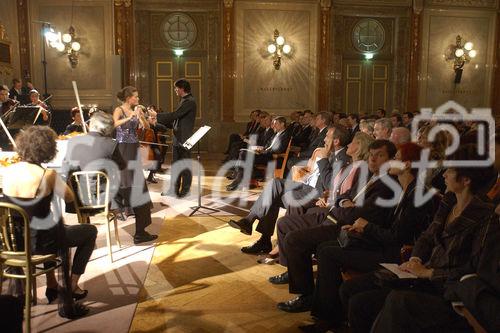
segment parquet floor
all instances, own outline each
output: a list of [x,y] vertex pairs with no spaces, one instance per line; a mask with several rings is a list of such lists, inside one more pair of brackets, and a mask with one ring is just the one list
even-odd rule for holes
[[[269,283],[266,278],[284,272],[284,267],[277,265],[261,265],[256,262],[257,257],[241,253],[240,248],[254,241],[260,236],[256,233],[249,237],[228,226],[227,221],[234,216],[227,213],[231,209],[223,209],[223,212],[215,213],[210,216],[190,217],[179,215],[172,218],[166,217],[161,229],[159,241],[157,245],[142,289],[139,294],[138,305],[131,326],[130,332],[299,332],[297,326],[309,319],[309,313],[295,314],[284,313],[276,308],[277,302],[289,299],[293,296],[288,293],[288,286],[276,286]],[[204,183],[204,203],[208,203],[215,189],[208,189],[215,177],[206,177]],[[254,193],[242,192],[236,195],[257,197],[258,190]],[[222,197],[226,194],[221,192]]]

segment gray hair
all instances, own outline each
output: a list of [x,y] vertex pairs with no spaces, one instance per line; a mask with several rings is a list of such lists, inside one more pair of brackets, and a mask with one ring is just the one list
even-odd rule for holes
[[89,127],[90,131],[99,133],[105,136],[110,136],[114,129],[114,121],[111,115],[105,112],[101,111],[95,111],[90,119]]
[[379,123],[380,124],[385,128],[389,130],[390,132],[392,129],[392,122],[390,118],[380,118],[375,121],[375,124]]

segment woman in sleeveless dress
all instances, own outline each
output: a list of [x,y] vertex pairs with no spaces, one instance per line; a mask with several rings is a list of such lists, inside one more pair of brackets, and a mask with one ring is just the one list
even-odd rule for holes
[[[43,168],[41,164],[51,161],[56,155],[56,133],[47,126],[32,126],[22,131],[16,138],[17,152],[22,161],[5,168],[3,175],[3,188],[4,200],[22,207],[30,218],[31,240],[33,254],[43,254],[58,253],[62,260],[62,287],[57,282],[54,271],[47,274],[47,284],[46,295],[50,303],[59,296],[60,305],[59,314],[64,317],[73,318],[85,315],[89,310],[73,301],[87,297],[88,291],[81,289],[78,285],[79,278],[84,272],[95,245],[97,230],[95,226],[87,224],[64,226],[60,208],[51,210],[51,203],[54,208],[58,208],[58,201],[54,199],[54,195],[68,202],[74,201],[74,193],[58,175],[54,170]],[[68,252],[69,247],[76,247],[70,276]],[[21,232],[18,239],[22,240]]]
[[[120,100],[122,104],[115,109],[113,113],[113,119],[115,123],[116,133],[116,140],[118,143],[118,149],[124,161],[128,163],[130,161],[141,161],[139,157],[139,140],[137,136],[137,130],[140,126],[144,128],[150,128],[141,108],[137,107],[139,103],[139,96],[136,88],[128,86],[120,90],[116,96]],[[149,199],[149,194],[145,180],[143,181],[142,167],[137,164],[133,168],[129,165],[126,169],[121,171],[120,190],[121,205],[127,215],[132,215],[131,208],[144,204],[143,199],[131,198],[135,193],[146,194]],[[134,185],[134,174],[140,175],[141,181]],[[136,191],[131,191],[134,186],[139,186],[143,188]]]

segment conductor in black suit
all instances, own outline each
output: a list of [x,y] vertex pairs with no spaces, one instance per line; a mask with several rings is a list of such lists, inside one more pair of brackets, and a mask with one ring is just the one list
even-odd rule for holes
[[192,135],[196,116],[196,102],[191,93],[190,83],[184,79],[179,79],[174,84],[174,90],[181,99],[180,103],[175,111],[171,112],[159,113],[157,117],[158,122],[173,129],[173,158],[172,163],[170,188],[166,193],[162,192],[163,196],[167,195],[172,196],[184,197],[188,194],[191,186],[192,176],[190,158],[191,158],[190,151],[186,149],[181,145]]

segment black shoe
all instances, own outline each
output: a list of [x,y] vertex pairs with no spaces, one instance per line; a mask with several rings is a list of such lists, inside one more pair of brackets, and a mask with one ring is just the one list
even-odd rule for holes
[[288,284],[289,282],[289,278],[288,271],[287,271],[283,273],[275,276],[273,276],[268,279],[270,283],[275,284]]
[[46,298],[47,296],[48,304],[50,304],[55,300],[57,299],[58,295],[58,289],[56,288],[46,288],[45,294]]
[[158,184],[158,180],[153,176],[151,176],[151,173],[149,177],[148,175],[147,182],[156,184],[157,182]]
[[89,312],[89,308],[84,305],[80,303],[75,302],[75,303],[68,305],[59,304],[59,307],[58,312],[60,317],[71,319],[76,319],[84,316]]
[[232,227],[240,230],[240,232],[247,235],[251,235],[252,233],[252,223],[246,219],[244,218],[241,219],[236,221],[235,220],[231,220],[227,223]]
[[138,244],[151,241],[157,239],[158,237],[157,235],[153,235],[146,232],[143,233],[135,235],[133,239],[134,243],[135,244],[137,245]]
[[88,290],[83,290],[83,292],[81,293],[77,293],[73,292],[72,295],[72,296],[74,300],[80,300],[85,298],[88,294]]
[[226,175],[226,178],[230,180],[234,180],[236,177],[236,172],[234,170],[230,170]]
[[300,295],[295,298],[285,302],[281,302],[277,304],[277,307],[281,310],[287,312],[293,313],[304,312],[310,311],[312,306],[312,296],[310,295]]
[[253,254],[269,253],[272,249],[272,244],[270,240],[265,240],[259,239],[258,241],[253,244],[252,245],[241,248],[242,253]]

